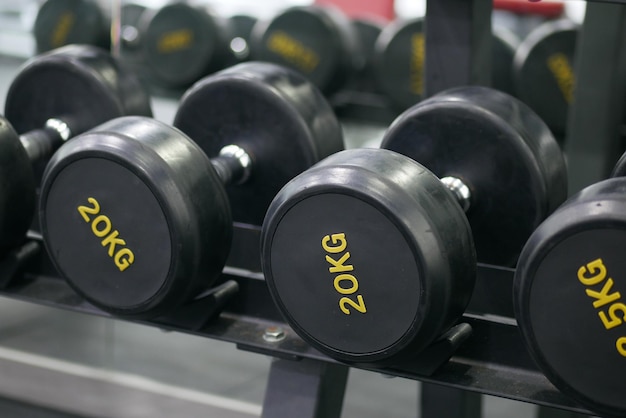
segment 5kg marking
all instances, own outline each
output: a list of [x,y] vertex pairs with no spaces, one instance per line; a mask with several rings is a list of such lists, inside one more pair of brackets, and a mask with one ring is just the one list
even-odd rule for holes
[[[621,295],[619,291],[611,292],[614,282],[612,278],[607,278],[607,269],[600,257],[582,266],[578,270],[578,280],[584,285],[588,287],[584,292],[593,300],[592,304],[594,308],[598,309],[598,315],[606,330],[609,330],[623,324],[626,319],[626,305],[620,301]],[[615,343],[616,349],[620,355],[626,357],[626,337],[622,336]],[[604,283],[601,288],[591,289],[589,287],[598,285],[604,281]],[[606,312],[599,309],[609,305]],[[622,313],[618,317],[618,312]]]
[[[337,259],[332,256],[339,257],[336,254],[342,253],[347,247],[347,241],[344,233],[338,233],[324,236],[321,242],[322,248],[329,253],[325,257],[326,261],[330,264],[329,273],[339,273],[334,280],[334,287],[337,292],[342,295],[352,295],[357,292],[359,285],[357,278],[352,274],[345,273],[350,272],[354,270],[353,265],[347,264],[351,253],[347,251]],[[361,313],[367,312],[363,296],[358,294],[355,301],[347,296],[342,297],[339,301],[339,306],[342,312],[347,315],[352,314],[348,307],[349,306]]]
[[[100,205],[95,198],[90,197],[86,200],[93,206],[78,206],[77,210],[85,221],[91,224],[91,229],[94,235],[99,238],[103,238],[100,244],[104,247],[108,246],[108,254],[113,260],[118,269],[122,272],[126,270],[129,266],[133,264],[135,258],[133,252],[127,248],[122,248],[116,251],[116,246],[126,246],[126,242],[120,238],[118,230],[113,230],[111,221],[107,216],[100,214]],[[98,215],[92,220],[88,215]]]

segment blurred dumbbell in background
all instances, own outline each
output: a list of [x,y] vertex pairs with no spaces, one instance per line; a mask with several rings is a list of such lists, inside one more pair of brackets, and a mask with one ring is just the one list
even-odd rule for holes
[[37,52],[43,52],[70,44],[88,44],[108,49],[110,45],[110,16],[93,0],[47,0],[41,5],[34,23],[33,32],[35,38]]

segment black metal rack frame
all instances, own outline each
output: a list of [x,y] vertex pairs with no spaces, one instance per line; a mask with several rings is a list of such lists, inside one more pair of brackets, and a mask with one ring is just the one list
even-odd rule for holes
[[[457,330],[438,341],[436,349],[415,359],[412,363],[392,368],[340,364],[316,351],[301,340],[282,319],[271,300],[259,267],[259,227],[235,225],[234,251],[223,273],[223,284],[184,307],[174,316],[143,323],[234,343],[239,349],[270,355],[276,359],[271,366],[263,412],[264,417],[339,417],[349,368],[356,367],[425,382],[421,416],[428,417],[445,416],[480,417],[479,394],[488,394],[584,414],[591,414],[557,391],[537,368],[526,351],[514,318],[511,297],[514,270],[480,264],[473,299]],[[570,113],[569,132],[565,145],[569,160],[571,190],[575,191],[588,184],[606,177],[622,148],[623,125],[626,112],[626,42],[626,0],[603,2],[589,1],[577,54],[577,100]],[[429,96],[450,86],[487,83],[489,72],[489,56],[491,0],[427,0],[426,33],[426,85]],[[12,298],[95,315],[109,316],[82,299],[62,280],[58,278],[45,253],[39,236],[31,234],[25,246],[0,260],[0,295]],[[214,296],[220,292],[234,295],[224,307],[216,306]],[[299,390],[296,396],[288,389],[298,384]]]
[[[272,301],[261,273],[247,270],[250,258],[259,257],[258,250],[251,254],[233,253],[223,273],[223,281],[212,291],[205,293],[170,316],[151,321],[138,321],[144,324],[234,343],[239,349],[271,356],[276,358],[271,368],[263,414],[268,417],[285,417],[296,416],[325,417],[339,417],[349,366],[436,384],[424,386],[435,397],[446,393],[446,402],[423,405],[422,417],[441,416],[442,408],[458,407],[459,417],[480,417],[479,400],[471,392],[487,394],[588,414],[585,410],[556,390],[536,367],[526,351],[514,318],[511,295],[514,269],[480,265],[474,294],[467,311],[460,322],[462,330],[444,336],[430,352],[416,356],[415,361],[391,368],[341,364],[316,351],[299,338],[282,319]],[[86,302],[64,281],[58,278],[43,247],[40,236],[32,232],[24,246],[0,260],[0,295],[29,302],[100,316],[110,316]],[[236,233],[250,242],[258,242],[259,228],[236,224]],[[215,305],[213,295],[217,292],[232,292],[234,296],[223,308]],[[300,388],[298,399],[294,399],[291,389],[296,379]],[[456,341],[459,335],[464,339],[471,328],[471,336],[465,341]]]

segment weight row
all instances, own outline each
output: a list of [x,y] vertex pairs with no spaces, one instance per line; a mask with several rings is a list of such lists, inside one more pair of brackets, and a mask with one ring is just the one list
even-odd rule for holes
[[[480,87],[459,88],[428,99],[405,113],[389,128],[383,146],[392,150],[357,150],[335,154],[297,177],[278,194],[279,187],[311,165],[342,148],[341,128],[317,88],[296,73],[271,64],[251,63],[237,66],[202,80],[184,95],[172,128],[149,118],[129,117],[111,120],[64,144],[52,158],[45,171],[40,198],[40,221],[46,247],[57,269],[80,294],[98,307],[121,316],[147,318],[170,312],[216,282],[230,245],[232,218],[249,223],[260,223],[274,195],[263,226],[263,266],[270,291],[293,328],[315,347],[345,361],[386,363],[400,361],[428,345],[462,315],[473,287],[476,260],[512,265],[531,231],[565,198],[565,164],[547,126],[526,106],[506,94]],[[329,295],[327,281],[335,282]]]
[[[362,55],[356,30],[346,16],[338,10],[313,6],[288,9],[271,20],[258,25],[252,34],[256,19],[245,16],[235,16],[227,21],[219,17],[206,7],[196,6],[182,2],[174,2],[154,11],[137,5],[126,5],[122,11],[121,34],[127,48],[141,55],[140,61],[153,82],[169,88],[184,88],[208,74],[227,67],[245,59],[253,46],[255,59],[286,64],[304,73],[326,93],[333,93],[343,85],[354,69],[362,67]],[[94,36],[95,25],[86,26],[85,21],[96,20],[94,14],[99,13],[98,21],[106,21],[98,7],[88,0],[49,0],[41,8],[34,28],[40,51],[58,46],[56,41],[104,44],[96,40],[105,37],[107,29],[100,24],[99,29],[104,35]],[[65,37],[56,36],[63,31]],[[296,32],[302,34],[295,37]]]
[[[556,135],[561,136],[565,133],[568,106],[573,100],[573,92],[575,79],[573,65],[578,28],[576,24],[567,20],[545,22],[536,28],[522,41],[504,27],[494,27],[492,42],[492,84],[494,88],[518,97],[532,108],[548,125]],[[377,79],[381,88],[398,109],[405,109],[422,100],[424,91],[424,60],[423,19],[415,19],[408,21],[395,23],[385,28],[376,42],[376,68]]]
[[[44,205],[41,227],[61,272],[71,277],[102,279],[89,300],[101,298],[110,311],[119,305],[121,313],[151,314],[178,305],[199,289],[215,281],[224,264],[231,238],[232,221],[261,225],[268,203],[287,181],[322,158],[343,148],[342,128],[329,105],[315,86],[293,71],[272,64],[257,63],[231,68],[195,84],[182,99],[172,128],[151,119],[113,119],[124,114],[150,116],[149,101],[138,80],[122,71],[109,55],[96,47],[70,46],[36,57],[23,67],[9,89],[5,111],[15,127],[2,118],[6,178],[3,196],[2,241],[4,250],[18,246],[32,220],[37,179],[31,163],[42,164],[59,144],[111,118],[98,134],[105,136],[109,125],[112,132],[105,141],[95,133],[97,145],[86,147],[93,130],[61,147],[46,167],[39,199]],[[64,225],[58,216],[78,216],[88,225]],[[79,242],[89,246],[90,257],[79,257]],[[66,213],[67,204],[79,197],[84,201]],[[124,285],[111,288],[116,276]],[[194,139],[193,143],[181,130]]]
[[[246,16],[235,16],[227,21],[218,17],[207,9],[182,3],[174,3],[157,10],[146,10],[142,6],[125,5],[122,15],[122,38],[129,49],[141,52],[144,67],[155,83],[174,88],[185,87],[207,74],[229,66],[248,57],[251,49],[254,59],[277,63],[297,70],[306,76],[326,94],[331,95],[342,88],[382,92],[399,112],[421,101],[424,93],[424,66],[425,48],[422,19],[395,22],[384,27],[378,22],[363,20],[351,21],[336,9],[313,6],[290,8],[255,26],[256,19]],[[492,43],[492,84],[497,89],[516,96],[533,108],[559,138],[565,134],[568,107],[573,102],[575,77],[573,67],[578,26],[565,19],[542,24],[522,41],[505,28],[495,27]],[[41,8],[34,30],[40,50],[49,49],[62,41],[93,42],[106,36],[107,26],[95,22],[107,22],[98,7],[88,0],[48,0]],[[95,35],[95,27],[106,34]]]
[[75,46],[38,56],[22,69],[9,90],[5,111],[21,136],[4,119],[2,125],[5,188],[2,237],[5,250],[18,244],[31,220],[36,180],[30,162],[43,159],[54,147],[74,136],[53,155],[43,175],[39,214],[45,244],[53,263],[74,289],[92,303],[109,312],[125,317],[150,318],[172,312],[217,281],[230,246],[232,220],[255,224],[262,223],[262,264],[269,290],[284,318],[303,339],[333,358],[352,363],[398,364],[418,354],[458,321],[472,295],[477,261],[517,267],[515,305],[520,326],[533,356],[555,385],[595,411],[612,414],[626,412],[619,378],[626,337],[619,335],[623,306],[615,271],[619,271],[624,188],[619,178],[585,189],[543,222],[566,198],[565,160],[549,129],[531,109],[511,96],[483,87],[462,87],[438,94],[405,111],[388,129],[381,149],[344,150],[340,126],[322,95],[309,81],[291,70],[268,63],[241,64],[201,80],[184,95],[172,127],[146,117],[115,117],[127,114],[150,115],[147,98],[135,78],[125,74],[109,56],[98,49]]
[[[248,57],[249,51],[248,43],[255,18],[243,15],[236,15],[227,19],[219,17],[208,8],[179,2],[168,5],[155,11],[137,4],[126,4],[121,8],[120,35],[125,59],[133,60],[133,53],[141,55],[150,76],[156,83],[171,87],[188,86],[205,75],[244,60]],[[38,51],[43,52],[68,44],[88,44],[110,49],[111,28],[110,19],[93,0],[48,0],[40,7],[34,26],[34,34]]]
[[[294,72],[269,64],[253,63],[225,70],[196,84],[183,97],[173,125],[192,138],[213,161],[215,175],[193,174],[197,162],[184,163],[188,154],[200,158],[189,150],[176,152],[164,144],[174,137],[183,144],[184,135],[157,122],[134,119],[105,125],[63,145],[48,164],[42,186],[42,229],[60,271],[67,276],[91,280],[91,270],[101,271],[105,282],[110,282],[109,274],[128,275],[109,259],[117,254],[114,246],[103,252],[93,235],[99,226],[112,233],[112,218],[121,223],[115,231],[131,239],[147,260],[162,260],[165,265],[160,275],[143,274],[141,264],[135,262],[131,271],[149,280],[159,276],[166,282],[178,280],[168,257],[148,256],[153,251],[177,251],[176,261],[203,251],[195,247],[227,249],[228,233],[205,234],[203,230],[230,230],[230,214],[220,183],[226,183],[235,221],[253,224],[271,223],[274,211],[265,211],[280,188],[290,179],[323,158],[343,148],[340,126],[324,98],[311,83]],[[484,88],[465,88],[459,91],[440,95],[402,115],[389,130],[386,146],[399,152],[412,153],[465,199],[461,202],[468,213],[478,247],[479,260],[496,264],[514,264],[519,250],[536,225],[563,199],[565,187],[564,164],[547,128],[528,108],[509,96]],[[88,229],[82,223],[92,218],[66,205],[107,207],[114,215]],[[58,73],[58,83],[39,77],[49,87],[48,97],[60,96],[53,86],[64,86],[65,73]],[[100,102],[98,94],[84,90],[73,102]],[[71,120],[75,112],[62,111],[64,125],[76,126]],[[154,154],[135,149],[149,147],[141,141],[156,141]],[[501,118],[497,122],[480,119],[485,110]],[[135,146],[130,134],[121,135],[121,131],[136,129]],[[62,53],[43,55],[69,61]],[[401,197],[387,196],[404,209]],[[437,222],[448,223],[451,217],[444,213]],[[427,140],[415,142],[413,136],[426,135]],[[36,146],[50,146],[47,136]],[[131,312],[146,313],[135,303]],[[462,249],[473,254],[473,246],[461,245]],[[209,282],[213,275],[197,273]],[[146,216],[138,216],[140,208],[145,206]],[[137,281],[119,280],[134,287]],[[506,172],[504,185],[497,181]],[[205,193],[191,192],[203,186]],[[75,47],[84,54],[91,49]],[[146,269],[155,269],[155,264],[147,263]],[[419,113],[432,108],[424,118]],[[29,72],[22,70],[16,81]],[[84,257],[75,256],[89,248]],[[91,258],[102,255],[97,264]],[[221,264],[209,270],[221,271]],[[31,128],[20,126],[19,133]],[[166,237],[175,238],[170,246]],[[130,180],[138,175],[142,182]],[[145,300],[156,303],[152,295]],[[56,108],[45,113],[60,113]],[[520,123],[514,117],[524,115]],[[197,227],[189,228],[193,219]],[[72,219],[80,223],[72,227]]]

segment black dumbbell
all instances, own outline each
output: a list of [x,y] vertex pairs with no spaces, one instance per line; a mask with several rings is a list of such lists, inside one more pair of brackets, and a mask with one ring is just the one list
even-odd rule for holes
[[155,83],[171,88],[187,87],[206,75],[235,63],[235,59],[229,45],[232,38],[228,22],[216,15],[206,7],[192,5],[181,2],[175,2],[159,9],[144,13],[139,25],[142,36],[142,51],[147,72]]
[[148,95],[134,75],[125,70],[108,53],[95,47],[83,46],[68,46],[34,57],[22,67],[10,86],[6,97],[5,110],[6,119],[0,117],[0,132],[2,143],[0,151],[2,178],[0,213],[0,250],[4,251],[20,243],[31,224],[35,208],[35,189],[46,162],[59,145],[73,136],[112,118],[128,114],[151,115]]
[[[128,58],[133,58],[139,62],[142,39],[142,28],[141,21],[144,13],[148,9],[141,5],[133,3],[127,3],[121,7],[121,37],[123,49],[127,52]],[[237,61],[242,62],[248,59],[250,52],[249,44],[252,29],[257,20],[251,16],[239,14],[227,18],[231,33],[230,48]]]
[[498,264],[512,264],[532,231],[565,197],[567,189],[564,161],[559,148],[546,125],[525,105],[509,95],[484,87],[463,87],[444,92],[420,103],[402,114],[391,126],[385,135],[382,149],[349,150],[329,157],[295,178],[280,191],[270,206],[262,230],[262,267],[271,294],[279,309],[295,331],[318,350],[343,361],[365,363],[397,363],[414,355],[429,345],[457,320],[469,301],[475,278],[476,260]]
[[575,194],[537,228],[528,241],[520,257],[514,280],[514,302],[515,314],[526,345],[536,363],[546,376],[557,388],[597,414],[603,416],[626,416],[626,383],[623,378],[626,368],[626,269],[626,259],[623,255],[623,249],[626,245],[626,185],[625,168],[626,156],[622,156],[613,173],[617,177],[593,184]]
[[[377,81],[381,90],[392,102],[397,109],[404,110],[420,101],[424,96],[425,81],[424,72],[425,53],[424,20],[420,18],[406,20],[399,20],[388,25],[382,32],[376,41],[374,67]],[[514,89],[512,83],[511,71],[513,58],[518,42],[515,36],[502,30],[496,30],[493,35],[492,42],[492,84],[494,88],[512,94]]]
[[289,67],[302,73],[327,95],[332,95],[345,85],[354,72],[362,68],[364,63],[357,34],[349,19],[338,9],[319,6],[301,6],[290,8],[280,13],[270,20],[256,25],[253,31],[252,52],[253,59],[271,62]]
[[574,100],[575,77],[574,64],[576,45],[579,29],[578,24],[568,20],[559,20],[545,23],[536,28],[525,38],[516,51],[513,64],[513,68],[516,96],[530,106],[546,123],[557,137],[561,138],[565,133],[569,106]]
[[39,9],[33,28],[34,35],[38,52],[43,52],[71,44],[88,44],[108,49],[110,45],[110,25],[109,18],[93,0],[47,0]]
[[64,145],[50,161],[44,177],[41,196],[40,219],[46,246],[57,269],[81,295],[104,310],[128,317],[154,317],[170,311],[211,285],[220,273],[230,248],[232,221],[260,225],[270,200],[287,181],[322,158],[343,148],[341,127],[322,95],[310,82],[291,70],[267,63],[243,63],[208,77],[195,84],[183,97],[174,124],[178,129],[146,118],[122,118],[101,126]]

